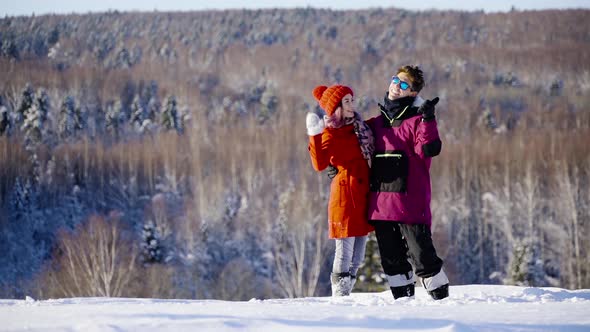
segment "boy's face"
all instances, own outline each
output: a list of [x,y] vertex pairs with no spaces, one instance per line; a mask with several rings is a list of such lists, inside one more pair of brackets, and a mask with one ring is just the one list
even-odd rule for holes
[[[392,80],[389,86],[388,92],[388,99],[393,100],[400,98],[409,96],[413,96],[415,97],[418,93],[412,90],[410,78],[408,74],[402,72],[396,74]],[[409,85],[406,90],[401,89],[404,84],[405,86],[404,82]],[[398,78],[397,80],[394,78]]]

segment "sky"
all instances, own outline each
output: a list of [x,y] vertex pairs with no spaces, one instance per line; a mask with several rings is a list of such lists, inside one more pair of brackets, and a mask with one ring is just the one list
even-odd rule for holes
[[248,1],[240,0],[168,0],[164,1],[146,0],[91,0],[87,1],[75,0],[0,0],[0,17],[22,15],[57,13],[83,13],[115,9],[121,11],[133,10],[150,11],[156,10],[161,11],[177,10],[184,11],[209,9],[264,8],[300,8],[309,7],[339,9],[355,9],[389,7],[394,7],[414,10],[439,9],[472,10],[483,10],[487,12],[508,11],[513,7],[520,10],[560,9],[571,8],[590,8],[590,0],[456,0],[452,1],[432,0],[411,1],[375,0],[351,0],[329,1],[295,0],[252,0]]
[[541,288],[489,285],[450,286],[450,297],[439,301],[432,300],[421,287],[417,287],[415,297],[394,300],[389,291],[378,293],[354,293],[350,296],[337,298],[325,297],[239,301],[134,299],[126,298],[74,298],[39,301],[29,298],[18,300],[0,300],[0,331],[70,331],[74,332],[113,331],[201,331],[224,332],[244,331],[321,332],[377,332],[381,331],[416,332],[531,332],[560,331],[575,332],[590,331],[590,289],[572,291],[556,288]]

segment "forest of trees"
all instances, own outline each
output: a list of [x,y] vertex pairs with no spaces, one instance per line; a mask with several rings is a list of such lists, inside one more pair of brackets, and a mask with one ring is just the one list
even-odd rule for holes
[[[432,163],[433,236],[452,284],[488,283],[575,288],[590,288],[590,21],[589,10],[539,11],[514,11],[507,13],[432,11],[417,12],[394,9],[338,11],[309,9],[243,10],[179,13],[102,13],[0,18],[0,289],[0,298],[106,296],[246,300],[252,298],[328,295],[333,243],[327,237],[328,176],[312,170],[307,150],[304,115],[316,107],[311,91],[316,85],[342,83],[354,88],[357,108],[365,118],[375,116],[392,74],[403,64],[419,64],[425,72],[424,98],[441,97],[436,112],[444,150]],[[374,239],[368,243],[367,259],[355,291],[386,290]]]

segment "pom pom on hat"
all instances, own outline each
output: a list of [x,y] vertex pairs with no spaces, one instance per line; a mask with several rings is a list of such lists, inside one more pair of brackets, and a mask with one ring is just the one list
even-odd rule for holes
[[313,90],[313,94],[315,98],[318,102],[321,108],[326,112],[328,116],[332,116],[341,103],[342,98],[348,94],[354,95],[352,89],[346,86],[342,85],[333,85],[329,87],[323,86],[318,86]]
[[318,102],[319,102],[322,96],[322,95],[327,88],[328,90],[328,87],[326,86],[317,86],[313,91],[313,95]]

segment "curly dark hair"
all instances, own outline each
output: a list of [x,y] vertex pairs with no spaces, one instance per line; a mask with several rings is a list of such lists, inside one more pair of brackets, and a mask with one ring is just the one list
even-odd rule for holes
[[424,86],[425,85],[424,81],[423,72],[418,66],[407,65],[399,68],[397,72],[400,73],[405,73],[410,77],[411,83],[411,87],[413,91],[420,92]]

